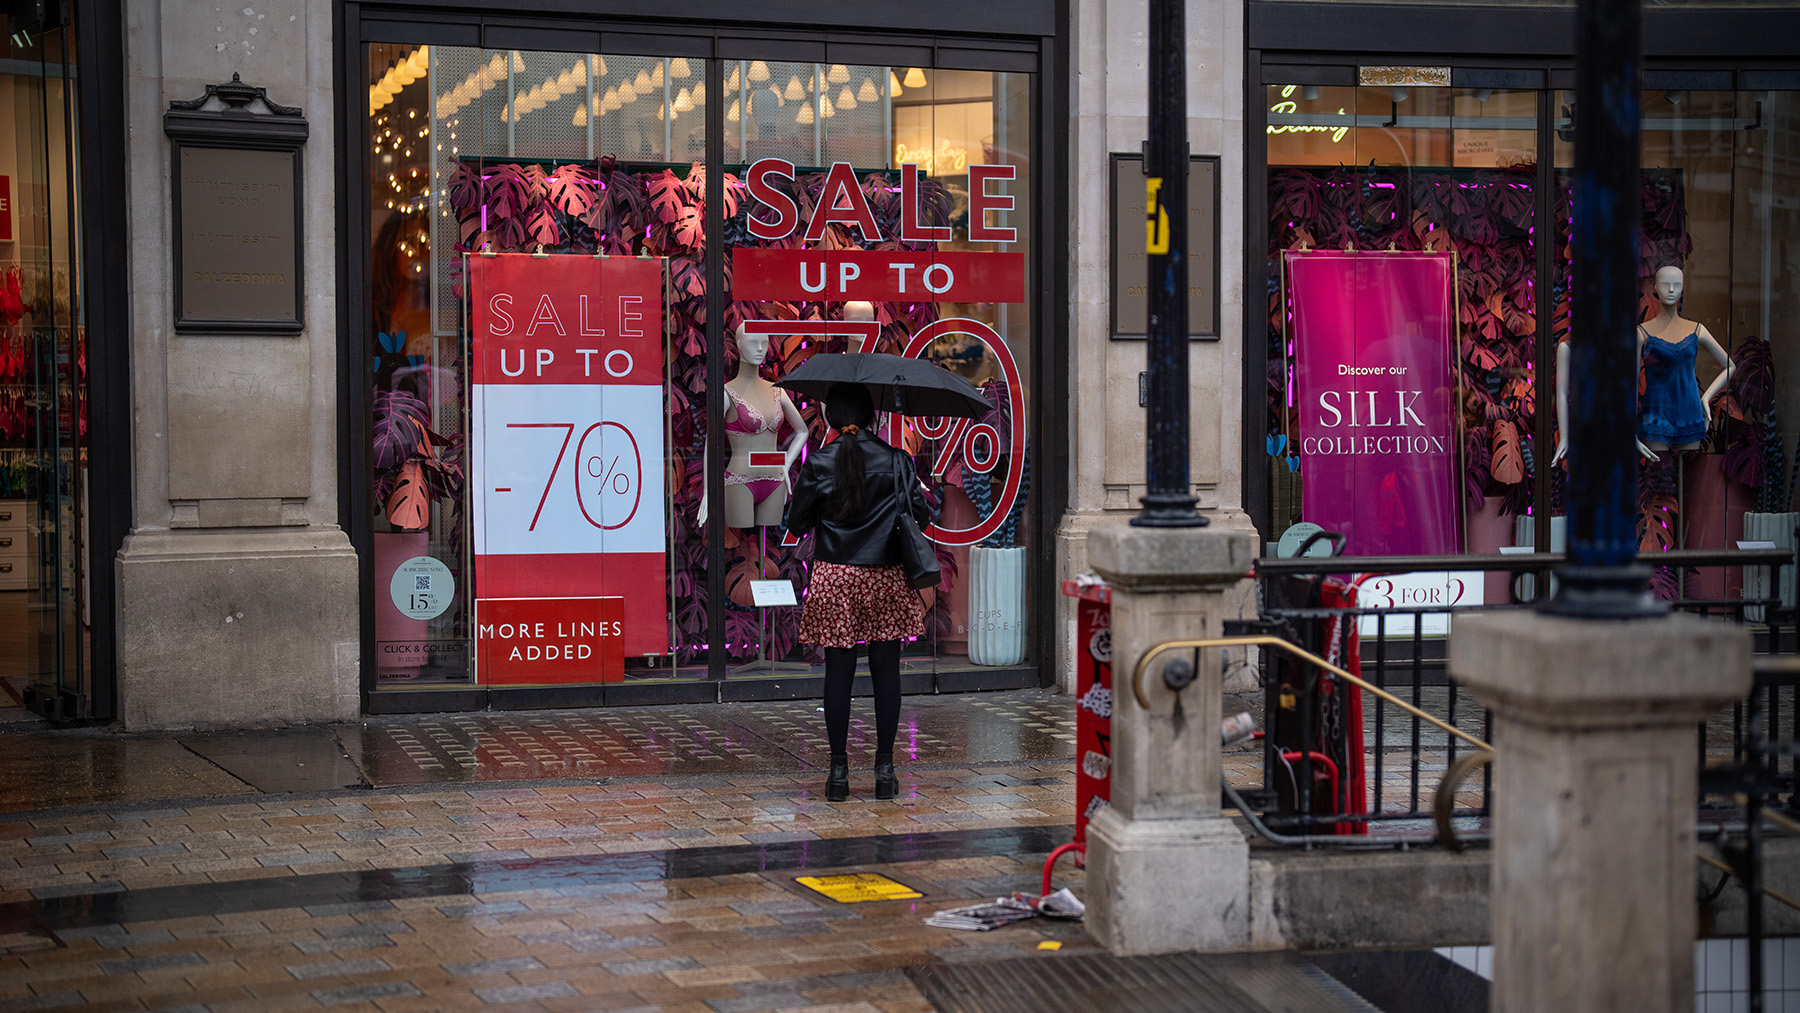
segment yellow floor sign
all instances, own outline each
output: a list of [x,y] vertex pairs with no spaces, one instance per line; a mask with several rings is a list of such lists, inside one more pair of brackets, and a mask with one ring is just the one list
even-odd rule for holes
[[920,892],[882,875],[873,873],[862,873],[819,877],[808,876],[796,878],[796,882],[841,903],[850,903],[917,898],[924,896]]

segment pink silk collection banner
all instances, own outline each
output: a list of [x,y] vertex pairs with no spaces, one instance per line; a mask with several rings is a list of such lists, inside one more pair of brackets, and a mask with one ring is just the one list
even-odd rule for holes
[[1303,519],[1347,535],[1346,555],[1448,554],[1461,551],[1455,406],[1453,264],[1449,253],[1305,251],[1285,253],[1288,292],[1291,303],[1294,382]]

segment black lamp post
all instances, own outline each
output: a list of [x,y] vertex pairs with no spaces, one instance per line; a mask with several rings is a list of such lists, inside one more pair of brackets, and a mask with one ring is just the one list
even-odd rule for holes
[[[1638,464],[1635,449],[1638,360],[1637,341],[1640,155],[1640,0],[1579,0],[1577,11],[1577,74],[1572,242],[1574,283],[1568,445],[1568,548],[1557,595],[1543,607],[1548,613],[1585,618],[1632,618],[1662,614],[1667,608],[1647,593],[1648,568],[1637,562]],[[1549,223],[1539,223],[1539,242],[1548,241]]]
[[1204,526],[1209,522],[1197,512],[1189,474],[1187,230],[1187,158],[1184,0],[1149,0],[1149,128],[1144,162],[1147,182],[1146,252],[1148,269],[1146,494],[1141,500],[1144,509],[1130,522],[1137,526],[1176,527]]

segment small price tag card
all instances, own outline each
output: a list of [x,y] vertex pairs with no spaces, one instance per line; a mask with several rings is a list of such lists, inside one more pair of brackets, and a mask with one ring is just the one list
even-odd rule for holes
[[798,604],[794,588],[791,582],[786,580],[751,581],[752,600],[756,607],[784,606],[793,606]]

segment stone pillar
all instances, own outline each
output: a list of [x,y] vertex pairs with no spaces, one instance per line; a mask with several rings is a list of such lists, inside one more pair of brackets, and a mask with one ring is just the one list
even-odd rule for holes
[[[1138,955],[1199,950],[1220,951],[1247,948],[1250,935],[1248,847],[1241,833],[1220,811],[1220,651],[1203,652],[1196,680],[1179,694],[1164,684],[1159,659],[1142,681],[1150,708],[1139,707],[1130,682],[1137,660],[1159,641],[1220,636],[1227,590],[1246,577],[1255,560],[1255,533],[1211,528],[1141,528],[1120,525],[1092,530],[1087,545],[1089,564],[1113,586],[1112,623],[1113,687],[1111,805],[1097,812],[1088,827],[1088,932],[1115,954]],[[1191,651],[1164,656],[1191,659]]]
[[[124,2],[126,66],[128,209],[131,333],[104,338],[130,342],[133,429],[131,530],[117,558],[118,720],[131,730],[352,719],[360,712],[358,564],[350,539],[339,526],[337,383],[338,341],[335,249],[348,239],[336,235],[332,24],[335,10],[329,0],[277,0],[234,6],[154,0]],[[303,326],[298,335],[175,331],[171,150],[163,122],[171,101],[195,99],[236,72],[278,104],[300,107],[311,132],[302,150]]]
[[1697,724],[1750,690],[1750,635],[1740,627],[1683,616],[1614,622],[1509,612],[1459,618],[1450,645],[1451,673],[1494,713],[1494,847],[1491,907],[1495,955],[1492,1007],[1501,1013],[1566,1010],[1668,1013],[1693,1009],[1693,948],[1697,931],[1694,891]]

